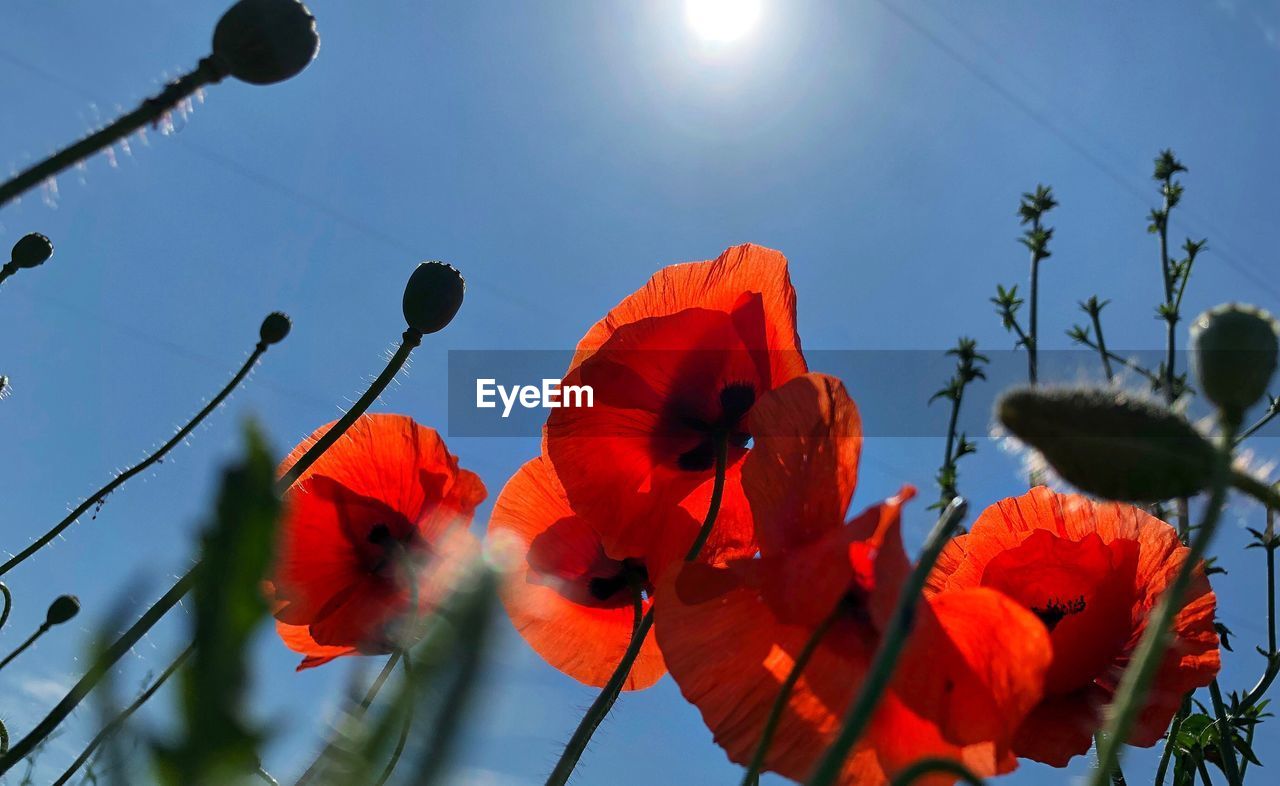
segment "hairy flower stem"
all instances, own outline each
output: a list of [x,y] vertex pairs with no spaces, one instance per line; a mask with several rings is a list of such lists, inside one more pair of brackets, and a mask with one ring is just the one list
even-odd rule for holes
[[890,621],[872,661],[862,687],[845,716],[842,726],[835,739],[823,755],[814,772],[807,782],[807,786],[830,786],[837,781],[852,747],[861,736],[887,688],[910,632],[917,605],[927,578],[943,549],[959,526],[968,506],[963,497],[956,497],[945,508],[927,539],[915,567],[902,587]]
[[[565,786],[595,731],[616,702],[654,622],[654,611],[652,605],[634,630],[629,645],[610,678],[579,723],[546,782],[546,786]],[[711,533],[722,503],[727,468],[728,434],[717,434],[713,489],[704,521],[684,560],[690,562],[696,560]]]
[[[197,563],[120,638],[107,647],[89,670],[47,717],[7,754],[0,758],[0,775],[8,771],[56,728],[116,663],[192,588],[201,563]],[[277,492],[283,493],[331,446],[336,442],[379,396],[403,366],[413,348],[419,346],[423,333],[412,327],[404,331],[402,344],[381,374],[350,410],[311,447],[277,483]]]
[[187,647],[135,700],[96,734],[72,763],[51,786],[64,786],[104,742],[117,732],[124,724],[186,661],[194,651],[194,645]]
[[7,656],[0,661],[0,669],[2,669],[18,657],[41,638],[53,626],[47,622],[44,622],[25,640]]
[[24,737],[15,744],[0,760],[0,775],[6,773],[41,744],[71,713],[114,665],[140,641],[145,634],[169,611],[173,608],[194,585],[200,567],[198,563],[182,577],[121,636],[98,654],[88,670],[61,701]]
[[185,440],[211,413],[217,409],[252,370],[269,346],[265,341],[259,341],[250,355],[230,381],[189,421],[158,449],[138,463],[121,473],[86,499],[59,522],[15,556],[0,565],[0,576],[4,575],[50,543],[94,506],[101,503],[112,493],[134,477],[158,463],[174,448]]
[[410,326],[403,334],[401,344],[381,374],[344,416],[317,441],[307,451],[278,481],[277,490],[282,492],[291,486],[357,421],[381,394],[403,367],[413,349],[420,345],[423,334]]
[[204,87],[221,81],[230,72],[215,58],[211,56],[200,61],[195,69],[169,84],[157,95],[147,99],[136,109],[98,131],[87,136],[31,167],[0,185],[0,206],[88,157],[149,124],[157,123],[183,101]]
[[1200,565],[1218,526],[1229,485],[1234,480],[1231,470],[1231,449],[1239,423],[1224,422],[1224,433],[1221,440],[1210,494],[1200,526],[1195,530],[1189,544],[1189,551],[1173,581],[1162,595],[1148,620],[1146,629],[1117,687],[1114,699],[1107,711],[1108,719],[1098,753],[1099,766],[1090,777],[1088,786],[1106,786],[1110,769],[1119,764],[1121,747],[1130,735],[1170,642],[1172,623],[1195,571]]
[[754,754],[740,786],[750,786],[756,784],[778,725],[799,677],[831,626],[840,616],[842,609],[839,605],[820,623],[798,654],[771,707]]

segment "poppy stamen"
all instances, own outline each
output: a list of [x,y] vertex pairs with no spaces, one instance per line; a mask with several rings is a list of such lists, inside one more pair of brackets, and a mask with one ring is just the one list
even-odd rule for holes
[[1083,612],[1086,608],[1086,598],[1082,595],[1076,598],[1063,601],[1051,597],[1044,608],[1032,607],[1031,610],[1046,626],[1052,632],[1065,617]]

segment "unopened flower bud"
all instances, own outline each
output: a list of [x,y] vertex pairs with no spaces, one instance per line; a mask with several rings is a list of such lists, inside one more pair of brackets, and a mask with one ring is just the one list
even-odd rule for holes
[[45,624],[46,628],[62,624],[76,617],[80,610],[80,604],[77,597],[72,595],[60,595],[52,602],[48,609]]
[[1109,499],[1148,502],[1193,495],[1210,486],[1217,458],[1214,446],[1180,415],[1163,406],[1103,389],[1069,389],[1019,388],[1005,394],[997,404],[997,418],[1012,434],[1040,452],[1062,478],[1090,494]]
[[287,80],[304,70],[314,58],[319,48],[319,39],[312,14],[299,0],[240,0],[219,19],[213,38],[213,54],[232,76],[247,83],[265,85]]
[[18,240],[12,249],[11,256],[12,261],[20,268],[34,268],[46,262],[53,254],[53,245],[47,237],[38,233],[31,233]]
[[1238,420],[1248,408],[1266,395],[1269,383],[1275,371],[1280,343],[1277,338],[1277,322],[1268,312],[1249,305],[1227,304],[1209,310],[1197,317],[1191,328],[1192,358],[1201,391],[1228,416]]
[[287,315],[281,312],[273,312],[264,319],[260,329],[260,337],[262,344],[271,345],[278,343],[287,337],[291,329],[291,320]]
[[413,272],[406,286],[403,299],[403,314],[408,325],[424,334],[438,332],[450,323],[462,305],[465,292],[465,282],[459,271],[447,263],[435,261],[421,263]]

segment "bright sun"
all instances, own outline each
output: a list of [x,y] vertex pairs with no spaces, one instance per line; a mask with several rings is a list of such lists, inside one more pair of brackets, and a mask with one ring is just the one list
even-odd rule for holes
[[737,39],[749,32],[756,24],[762,12],[762,0],[685,0],[686,18],[689,24],[698,35],[707,40],[725,42]]

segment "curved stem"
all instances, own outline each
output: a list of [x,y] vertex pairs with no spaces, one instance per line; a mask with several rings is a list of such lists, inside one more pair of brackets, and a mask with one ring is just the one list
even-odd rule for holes
[[205,86],[221,81],[229,72],[211,56],[201,61],[193,71],[168,84],[159,94],[146,100],[135,110],[121,117],[109,125],[87,136],[31,167],[0,185],[0,206],[68,168],[149,124],[156,123],[181,102]]
[[0,594],[3,598],[3,605],[0,609],[0,630],[2,630],[10,615],[13,603],[12,598],[12,593],[4,582],[0,582]]
[[[1263,674],[1253,688],[1248,691],[1240,701],[1239,710],[1243,712],[1249,709],[1261,700],[1280,671],[1280,654],[1277,650],[1276,604],[1275,581],[1275,545],[1267,545],[1266,549],[1267,571],[1268,641],[1268,650],[1264,653],[1267,658],[1267,665]],[[1268,508],[1268,517],[1275,515],[1273,509]]]
[[985,786],[985,781],[959,762],[944,758],[925,758],[915,762],[900,772],[891,782],[891,786],[907,786],[926,776],[937,773],[949,775],[970,786]]
[[[595,731],[616,702],[653,624],[654,611],[652,605],[634,630],[629,645],[609,680],[593,702],[575,730],[546,782],[546,786],[564,786]],[[711,533],[722,503],[727,467],[728,440],[726,434],[718,434],[715,439],[716,453],[713,488],[706,516],[698,534],[685,557],[685,563],[696,560]]]
[[111,668],[170,610],[175,606],[194,584],[199,568],[199,563],[175,583],[172,588],[146,611],[141,618],[120,637],[95,657],[89,669],[54,709],[0,759],[0,776],[8,771],[41,744],[74,709]]
[[179,444],[210,414],[219,407],[237,386],[242,382],[266,351],[268,345],[260,341],[245,362],[229,382],[189,421],[158,449],[141,461],[120,474],[89,497],[43,535],[0,566],[0,576],[4,575],[51,542],[93,506],[102,502],[113,492],[131,479],[154,465]]
[[[1028,376],[1030,385],[1035,386],[1038,381],[1038,332],[1037,328],[1038,314],[1038,282],[1039,264],[1041,260],[1040,253],[1033,250],[1030,270],[1028,331],[1030,340],[1027,345],[1028,357]],[[1038,217],[1035,222],[1035,230],[1040,230],[1040,222]]]
[[902,587],[888,627],[874,656],[862,687],[846,714],[841,729],[820,760],[813,774],[807,782],[809,786],[830,786],[838,779],[850,751],[870,720],[896,668],[898,659],[910,632],[912,620],[926,580],[941,552],[959,525],[968,507],[963,497],[956,497],[946,507],[927,538],[918,562]]
[[[390,656],[355,710],[350,713],[352,719],[357,721],[364,716],[401,659],[404,655],[403,650],[396,650]],[[320,752],[308,768],[295,783],[295,786],[303,786],[308,783],[320,772],[336,742],[339,736],[336,731],[329,738]]]
[[11,260],[10,262],[0,267],[0,284],[3,284],[3,282],[15,273],[20,268]]
[[802,672],[823,638],[843,610],[838,603],[836,608],[820,623],[798,654],[788,675],[782,684],[768,714],[761,736],[742,782],[742,786],[750,786],[758,782],[759,774],[764,764],[771,742],[791,694]]
[[[121,637],[100,654],[91,668],[40,724],[0,760],[0,775],[8,771],[56,728],[126,652],[181,600],[194,584],[195,576],[201,565],[197,563]],[[362,397],[277,483],[277,490],[283,492],[334,443],[378,397],[403,365],[412,349],[420,343],[422,333],[410,327],[404,334],[402,344],[388,365]]]
[[194,646],[188,646],[134,701],[100,730],[52,786],[64,786],[69,780],[103,743],[120,729],[128,720],[186,661],[194,650]]
[[50,626],[46,624],[41,624],[26,640],[0,662],[0,669],[2,669],[19,656],[32,645],[50,629]]
[[1091,786],[1105,786],[1108,771],[1119,762],[1121,746],[1129,737],[1169,644],[1172,622],[1195,571],[1199,566],[1216,531],[1226,497],[1229,482],[1234,482],[1237,473],[1232,473],[1230,450],[1238,424],[1224,423],[1224,433],[1220,444],[1211,492],[1201,523],[1190,540],[1188,552],[1173,581],[1160,598],[1148,621],[1146,629],[1115,692],[1115,697],[1108,710],[1109,720],[1104,731],[1103,746],[1098,750],[1099,767],[1088,781]]
[[[376,781],[375,786],[383,786],[389,779],[401,759],[414,718],[413,702],[407,702],[405,709],[405,716],[397,743],[391,757],[378,780]],[[403,653],[404,678],[407,682],[412,679],[412,674],[409,654],[407,650]]]
[[278,481],[277,488],[282,491],[290,487],[363,415],[399,372],[411,353],[421,342],[423,334],[414,328],[408,328],[403,334],[401,344],[380,375],[341,419],[310,447],[307,451]]

